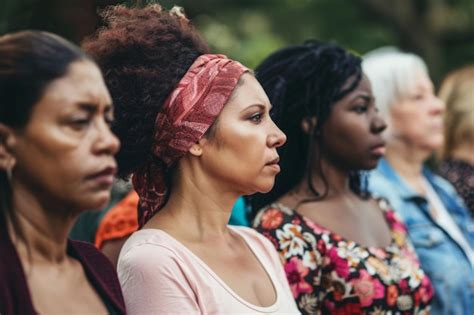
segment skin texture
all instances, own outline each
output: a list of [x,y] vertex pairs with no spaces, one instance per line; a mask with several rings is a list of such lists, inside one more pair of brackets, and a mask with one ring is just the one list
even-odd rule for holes
[[357,170],[368,170],[374,168],[384,152],[384,142],[382,136],[382,132],[387,126],[375,107],[370,83],[364,75],[356,89],[334,104],[330,116],[322,127],[322,143],[320,149],[315,148],[321,157],[321,170],[318,166],[317,156],[312,164],[312,171],[313,184],[317,191],[324,191],[325,186],[321,178],[323,173],[327,181],[328,195],[321,200],[301,203],[302,200],[314,197],[310,191],[307,182],[307,177],[293,190],[280,198],[279,202],[296,209],[300,213],[321,225],[349,240],[355,241],[363,246],[385,247],[389,245],[391,238],[388,226],[381,210],[373,199],[363,199],[350,189],[348,180],[349,172]]
[[[264,91],[251,74],[244,74],[242,88],[237,88],[228,103],[224,108],[219,118],[215,133],[219,134],[210,140],[205,138],[200,141],[202,153],[199,160],[200,166],[206,173],[222,183],[227,190],[232,191],[236,190],[240,195],[258,192],[267,192],[273,187],[275,175],[279,172],[278,167],[266,165],[279,157],[275,149],[285,142],[286,138],[273,122],[268,114],[269,106],[269,101]],[[250,177],[254,181],[249,181]]]
[[433,93],[433,85],[425,72],[419,71],[416,75],[417,80],[410,92],[399,101],[392,104],[390,112],[390,126],[387,141],[387,151],[386,158],[395,169],[415,190],[421,194],[425,194],[423,180],[422,169],[423,163],[433,152],[441,147],[443,143],[443,115],[445,108],[445,104]]
[[370,83],[365,76],[361,81],[357,90],[351,93],[346,97],[334,104],[331,115],[323,127],[323,146],[321,151],[323,152],[323,159],[346,171],[355,170],[367,170],[375,168],[379,159],[384,152],[383,148],[385,142],[382,138],[381,133],[385,128],[385,123],[378,114],[374,106]]
[[[101,79],[99,71],[87,63],[83,64],[87,65],[84,70],[77,64],[73,65],[67,77],[50,84],[43,97],[33,109],[31,122],[24,129],[16,132],[16,143],[13,149],[16,161],[16,166],[13,171],[15,184],[28,191],[41,191],[40,197],[46,207],[52,210],[56,208],[61,211],[68,208],[75,212],[85,209],[99,208],[106,205],[110,196],[110,184],[106,179],[96,178],[97,174],[109,168],[116,169],[113,154],[118,150],[118,140],[111,134],[108,124],[113,118],[111,100],[103,84],[93,84]],[[97,109],[99,103],[103,108]],[[111,173],[108,179],[113,178]]]
[[278,129],[269,116],[270,105],[268,99],[261,86],[251,74],[244,74],[241,79],[242,84],[235,89],[233,95],[219,116],[214,135],[201,140],[190,148],[189,153],[179,163],[169,201],[144,227],[164,230],[186,246],[201,259],[231,288],[246,301],[255,305],[268,306],[275,302],[276,295],[268,275],[243,240],[228,230],[227,225],[233,204],[242,193],[264,192],[271,189],[279,169],[276,165],[271,166],[265,165],[277,157],[276,149],[286,141],[284,134]]
[[[443,114],[445,107],[444,103],[434,94],[433,84],[425,73],[420,71],[416,75],[416,83],[409,92],[402,100],[392,105],[390,110],[391,134],[406,147],[410,147],[417,151],[423,151],[429,155],[443,144]],[[387,143],[389,147],[393,142],[390,138]]]
[[[67,235],[78,214],[87,209],[104,207],[108,202],[113,178],[116,170],[114,156],[119,147],[119,141],[110,131],[108,123],[113,117],[111,99],[98,68],[91,62],[82,60],[73,62],[64,76],[51,82],[46,88],[41,98],[33,107],[30,119],[26,126],[19,130],[13,130],[4,125],[0,126],[3,140],[0,145],[5,153],[2,160],[8,159],[13,166],[11,184],[13,195],[13,207],[25,237],[24,241],[17,238],[10,229],[11,236],[21,259],[34,305],[37,311],[42,314],[79,314],[90,313],[99,314],[106,313],[106,309],[95,290],[88,281],[81,264],[66,254]],[[25,242],[28,244],[29,256]]]

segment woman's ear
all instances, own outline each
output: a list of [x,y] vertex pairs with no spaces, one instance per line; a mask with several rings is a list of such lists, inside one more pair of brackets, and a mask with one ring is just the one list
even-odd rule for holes
[[302,119],[301,123],[301,127],[304,133],[305,132],[307,134],[311,134],[316,127],[317,125],[317,120],[316,116],[311,116],[313,117],[306,117]]
[[12,153],[12,148],[16,142],[14,133],[13,133],[12,129],[1,123],[0,124],[0,170],[8,171],[12,170],[16,162],[16,160]]
[[190,149],[189,148],[189,153],[194,156],[201,156],[202,154],[202,146],[200,142],[200,141],[192,145]]

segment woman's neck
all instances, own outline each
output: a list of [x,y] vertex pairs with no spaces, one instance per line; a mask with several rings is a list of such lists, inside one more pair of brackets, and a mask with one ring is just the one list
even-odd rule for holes
[[227,235],[228,231],[227,227],[233,206],[239,196],[235,191],[231,191],[221,184],[212,182],[208,177],[195,174],[188,176],[183,176],[174,181],[172,191],[168,201],[163,209],[160,210],[144,227],[160,228],[178,235],[182,238],[193,240],[203,241]]
[[12,202],[17,222],[22,233],[22,238],[15,234],[12,224],[9,224],[9,231],[13,241],[21,257],[28,254],[32,262],[46,262],[58,264],[64,262],[67,256],[67,241],[69,232],[74,222],[75,216],[70,215],[71,211],[49,211],[52,209],[46,209],[36,197],[29,191],[20,187],[14,187]]
[[[331,198],[346,194],[351,194],[352,192],[349,185],[349,171],[343,169],[323,159],[322,159],[319,167],[319,162],[313,162],[314,167],[311,171],[311,183],[313,188],[320,194],[325,194],[325,198]],[[314,196],[309,186],[308,177],[308,173],[293,191],[297,195],[302,197],[304,196],[310,198]]]
[[416,148],[405,144],[399,141],[395,140],[387,144],[386,149],[386,153],[385,158],[396,171],[400,175],[405,179],[418,178],[422,176],[423,162],[428,158],[431,153]]
[[398,141],[394,141],[387,144],[387,146],[385,158],[400,176],[405,180],[407,184],[419,194],[424,195],[426,194],[425,187],[426,189],[423,173],[423,163],[429,156],[431,152],[421,150]]

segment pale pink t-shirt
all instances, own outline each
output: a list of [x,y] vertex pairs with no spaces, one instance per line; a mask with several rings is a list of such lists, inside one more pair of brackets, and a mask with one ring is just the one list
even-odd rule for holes
[[216,275],[205,263],[182,244],[164,231],[157,229],[146,229],[135,232],[126,242],[120,254],[118,265],[118,274],[126,303],[127,313],[132,315],[137,314],[300,314],[295,303],[278,255],[271,243],[265,238],[250,228],[228,226],[232,231],[242,237],[271,278],[277,294],[276,302],[268,307],[262,307],[251,304],[241,298]]

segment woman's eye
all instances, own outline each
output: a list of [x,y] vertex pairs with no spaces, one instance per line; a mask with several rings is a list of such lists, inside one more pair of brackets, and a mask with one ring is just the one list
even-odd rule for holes
[[114,118],[112,117],[105,117],[105,122],[110,126],[113,124],[114,120]]
[[250,119],[252,122],[259,123],[261,122],[263,118],[263,114],[261,113],[257,113],[259,114],[255,114],[250,117]]
[[71,124],[72,127],[77,130],[81,130],[89,126],[91,122],[91,120],[89,119],[76,119],[72,121]]
[[366,105],[358,105],[353,108],[353,110],[357,113],[363,113],[367,112],[368,106]]

